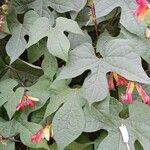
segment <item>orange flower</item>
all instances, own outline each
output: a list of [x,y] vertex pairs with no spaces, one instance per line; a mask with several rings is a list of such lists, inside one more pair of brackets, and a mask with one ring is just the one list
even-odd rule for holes
[[43,128],[40,130],[34,135],[33,135],[31,139],[33,143],[34,142],[36,144],[38,144],[42,139],[46,139],[48,142],[51,136],[52,138],[54,136],[53,133],[52,125],[48,125],[44,128]]
[[138,5],[138,6],[134,14],[136,16],[138,16],[139,21],[143,21],[148,12],[150,7],[147,1],[148,0],[136,0],[136,1]]

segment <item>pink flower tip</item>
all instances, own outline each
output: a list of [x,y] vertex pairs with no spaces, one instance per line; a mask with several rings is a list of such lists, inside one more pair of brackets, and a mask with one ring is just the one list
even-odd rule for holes
[[128,93],[126,94],[121,96],[122,102],[126,104],[132,104],[133,102],[132,93]]
[[121,96],[122,102],[128,104],[132,104],[133,102],[133,100],[132,93],[134,89],[135,83],[130,81],[128,84],[126,91],[126,94]]
[[137,82],[136,85],[135,85],[138,92],[140,96],[144,103],[148,105],[149,107],[150,105],[150,98],[146,92],[142,87],[143,86],[140,86]]
[[36,144],[39,144],[41,140],[43,137],[43,130],[38,131],[35,135],[34,134],[31,138],[31,141]]
[[143,21],[149,10],[149,5],[147,1],[148,0],[136,0],[138,6],[134,14],[136,16],[138,16],[139,21]]
[[137,4],[143,6],[147,6],[148,4],[147,0],[136,0]]

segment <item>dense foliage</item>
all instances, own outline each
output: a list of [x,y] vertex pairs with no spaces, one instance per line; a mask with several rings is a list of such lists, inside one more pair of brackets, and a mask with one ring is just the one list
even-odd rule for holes
[[150,4],[145,0],[42,0],[2,0],[0,3],[0,65],[0,150],[79,150],[150,150],[150,78],[148,77],[150,74]]

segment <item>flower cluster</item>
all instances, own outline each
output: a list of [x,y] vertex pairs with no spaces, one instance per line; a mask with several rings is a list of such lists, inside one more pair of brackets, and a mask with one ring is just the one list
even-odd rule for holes
[[111,73],[109,76],[108,81],[108,85],[110,90],[111,90],[115,88],[114,84],[114,80],[113,80],[114,78],[116,82],[116,86],[122,85],[127,88],[126,91],[127,92],[123,95],[121,97],[122,102],[126,104],[132,104],[133,102],[133,97],[132,92],[133,94],[134,89],[136,89],[143,102],[149,106],[150,106],[150,98],[144,89],[136,82],[131,81],[127,81],[126,79],[115,73]]
[[35,107],[37,101],[39,101],[39,99],[29,96],[25,96],[27,95],[23,96],[23,97],[20,103],[16,106],[16,110],[20,110],[24,111],[26,108],[27,107],[31,107],[31,108]]
[[41,142],[40,141],[43,139],[46,139],[48,142],[51,136],[52,138],[54,135],[52,125],[47,125],[47,126],[38,131],[37,133],[33,135],[31,139],[33,143],[37,144]]
[[145,17],[150,9],[150,4],[146,1],[148,0],[136,0],[138,6],[134,14],[134,15],[138,17],[139,21],[143,21]]

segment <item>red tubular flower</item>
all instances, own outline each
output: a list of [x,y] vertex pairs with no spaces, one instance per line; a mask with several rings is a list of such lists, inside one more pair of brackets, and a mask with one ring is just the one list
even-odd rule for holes
[[138,6],[134,14],[134,15],[139,17],[137,18],[141,21],[143,21],[149,10],[149,5],[147,1],[148,0],[136,0],[136,1],[138,5]]
[[121,76],[116,73],[111,73],[108,78],[108,82],[109,90],[113,90],[115,88],[113,79],[115,79],[116,83],[116,86],[120,86],[121,85],[127,87],[128,83],[128,82],[125,78]]
[[53,132],[52,125],[48,125],[44,128],[43,128],[36,133],[36,134],[31,137],[31,141],[36,144],[39,144],[40,141],[45,138],[48,142],[51,136],[52,138],[53,136]]
[[127,87],[128,83],[126,79],[120,76],[119,75],[117,82],[116,81],[116,86],[122,85],[126,87]]
[[126,92],[126,94],[121,96],[122,102],[126,104],[132,104],[133,100],[132,93],[134,89],[135,84],[133,84],[135,83],[130,81],[128,84]]
[[109,90],[113,90],[115,88],[113,78],[113,73],[111,73],[108,78],[108,84]]
[[125,78],[121,76],[116,73],[113,73],[114,78],[116,82],[116,86],[122,85],[126,87],[127,87],[128,83],[128,82]]
[[27,108],[25,107],[29,107],[28,106],[32,108],[35,107],[36,103],[36,101],[40,101],[38,99],[33,97],[27,96],[23,96],[23,97],[20,103],[16,106],[16,110],[21,110],[23,111]]
[[144,89],[143,89],[137,82],[135,86],[140,96],[144,103],[148,105],[149,107],[150,105],[150,98]]

